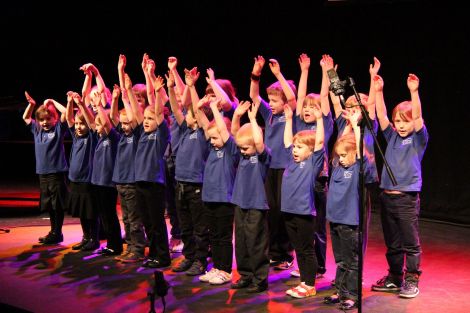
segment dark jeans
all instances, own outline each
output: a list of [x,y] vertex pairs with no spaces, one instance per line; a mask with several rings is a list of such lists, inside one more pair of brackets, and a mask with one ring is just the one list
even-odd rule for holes
[[281,193],[282,177],[285,169],[274,169],[270,168],[267,173],[265,184],[266,195],[269,207],[268,217],[269,233],[269,259],[277,261],[288,261],[290,262],[294,259],[293,254],[293,247],[289,240],[286,229],[284,218],[281,212]]
[[206,211],[203,204],[201,196],[202,190],[202,184],[197,183],[177,182],[176,193],[176,207],[181,229],[181,237],[184,245],[182,253],[186,259],[193,260],[197,259],[206,265],[209,248],[208,221]]
[[328,188],[328,177],[319,177],[315,183],[314,201],[317,214],[315,220],[315,228],[314,241],[315,253],[318,264],[318,272],[323,274],[326,270],[326,259],[327,241],[326,218],[326,203]]
[[389,194],[382,192],[380,196],[382,207],[381,218],[384,238],[387,249],[386,256],[390,272],[397,275],[402,274],[404,265],[406,258],[406,272],[420,274],[421,248],[418,227],[418,218],[420,210],[420,199],[418,193]]
[[123,223],[125,228],[127,248],[127,251],[134,253],[140,256],[144,255],[146,240],[141,215],[137,207],[136,192],[136,188],[135,184],[117,184],[116,186],[120,199]]
[[251,280],[254,285],[268,285],[269,261],[268,253],[269,245],[269,237],[267,231],[267,210],[247,209],[241,209],[238,205],[235,209],[235,250],[237,269],[243,280]]
[[230,203],[225,203],[205,202],[208,217],[209,233],[209,239],[211,247],[213,263],[215,268],[231,274],[232,269],[233,253],[233,234],[234,212],[234,205]]
[[171,228],[170,232],[172,238],[177,239],[181,239],[181,232],[176,208],[175,197],[176,184],[175,175],[175,157],[170,157],[165,160],[165,168],[166,180],[165,197],[166,209],[170,220]]
[[337,267],[336,269],[335,286],[340,296],[349,299],[356,301],[358,297],[358,230],[358,226],[354,226],[335,223],[330,223],[330,234],[332,243],[333,253]]
[[39,174],[40,194],[40,210],[49,212],[51,232],[58,234],[62,234],[62,228],[64,219],[65,203],[67,188],[65,181],[65,173],[54,173],[50,174]]
[[301,282],[305,282],[309,286],[315,286],[315,279],[318,266],[314,246],[314,238],[313,240],[315,225],[315,216],[309,215],[302,215],[287,213],[283,213],[285,219],[287,232],[295,250],[300,274]]
[[136,193],[137,207],[139,208],[142,220],[149,243],[149,248],[148,259],[155,259],[163,264],[169,264],[171,261],[168,242],[168,236],[166,224],[164,216],[164,185],[162,184],[151,182],[136,182]]
[[107,247],[117,252],[121,252],[123,248],[122,238],[120,225],[116,210],[117,198],[117,193],[116,188],[112,187],[93,185],[93,189],[95,201],[101,221],[103,228],[105,234],[107,239]]

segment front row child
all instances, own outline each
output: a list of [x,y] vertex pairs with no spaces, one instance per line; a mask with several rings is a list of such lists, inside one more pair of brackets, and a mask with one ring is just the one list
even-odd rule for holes
[[303,298],[316,295],[315,281],[318,264],[315,253],[314,242],[316,210],[314,200],[315,182],[324,165],[324,132],[322,112],[319,106],[315,105],[312,112],[316,118],[316,131],[310,130],[302,130],[293,137],[293,112],[289,106],[285,105],[284,109],[286,120],[284,135],[284,144],[289,153],[289,157],[282,181],[281,211],[285,221],[287,233],[295,251],[300,274],[300,284],[286,291],[287,294],[295,298]]
[[[271,158],[270,152],[263,142],[263,133],[256,120],[256,114],[260,105],[260,101],[253,103],[248,113],[250,123],[244,124],[241,128],[232,121],[232,132],[235,136],[237,145],[240,150],[241,158],[237,171],[233,191],[232,202],[236,205],[234,218],[235,226],[235,253],[238,272],[241,276],[239,280],[231,285],[231,289],[247,288],[248,293],[258,293],[264,291],[268,288],[269,256],[268,258],[269,240],[267,219],[268,205],[264,185]],[[245,106],[241,102],[240,107]]]

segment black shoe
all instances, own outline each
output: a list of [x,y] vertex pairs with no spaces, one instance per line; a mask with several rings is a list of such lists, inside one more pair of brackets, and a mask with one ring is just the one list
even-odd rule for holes
[[251,280],[245,279],[240,279],[236,282],[231,284],[231,289],[240,289],[248,287],[251,285]]
[[160,268],[167,267],[171,265],[171,262],[165,263],[163,263],[155,259],[147,259],[143,264],[142,266],[144,267],[151,268]]
[[333,295],[325,297],[324,296],[323,303],[328,304],[335,304],[340,303],[340,298],[338,294],[333,294]]
[[41,243],[43,243],[45,239],[53,234],[52,231],[50,232],[46,235],[38,238],[38,242]]
[[97,251],[97,253],[102,255],[105,256],[118,255],[122,253],[122,249],[121,251],[112,249],[107,247],[103,247],[103,248]]
[[205,264],[199,260],[195,260],[191,266],[185,273],[189,276],[194,276],[201,275],[205,272],[207,265],[208,264]]
[[352,300],[344,300],[343,302],[342,300],[339,306],[339,309],[344,311],[348,310],[352,310],[357,308],[357,302]]
[[63,234],[61,234],[51,233],[50,235],[46,236],[43,242],[44,245],[50,245],[57,244],[63,241]]
[[81,247],[81,251],[90,251],[98,249],[100,245],[99,241],[95,239],[90,239],[86,244]]
[[268,285],[266,284],[251,284],[246,290],[246,292],[251,293],[259,293],[267,290],[268,289]]
[[80,250],[88,241],[88,239],[86,238],[82,238],[81,242],[78,243],[72,246],[72,250]]
[[193,260],[185,259],[184,260],[180,262],[177,266],[173,267],[172,270],[174,272],[181,272],[186,271],[192,266],[193,262]]

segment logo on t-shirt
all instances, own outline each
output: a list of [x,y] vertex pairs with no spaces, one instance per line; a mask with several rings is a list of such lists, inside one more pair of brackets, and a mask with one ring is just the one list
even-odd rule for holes
[[83,139],[83,145],[87,145],[88,138],[84,138],[86,139]]
[[127,137],[126,141],[128,145],[129,144],[133,143],[133,137]]
[[217,151],[217,158],[223,158],[224,156],[224,151],[219,151],[221,150]]
[[250,163],[254,164],[258,163],[258,157],[256,154],[255,156],[251,156],[250,159]]
[[153,133],[148,135],[148,140],[156,140],[157,136],[156,137],[156,133]]
[[55,137],[55,133],[48,133],[47,135],[48,139],[53,139]]
[[278,122],[285,122],[286,120],[286,119],[285,115],[283,115],[279,117]]
[[190,134],[189,139],[192,140],[196,140],[198,137],[198,133],[196,132],[192,132],[194,133]]
[[346,179],[350,179],[352,177],[353,173],[352,171],[344,171],[344,178]]
[[407,145],[412,143],[412,139],[411,137],[406,139],[405,138],[402,142],[402,145]]
[[104,148],[105,147],[110,145],[110,141],[111,140],[107,139],[105,140],[104,140],[102,144]]
[[299,166],[301,169],[304,168],[305,164],[305,161],[301,161],[299,164]]

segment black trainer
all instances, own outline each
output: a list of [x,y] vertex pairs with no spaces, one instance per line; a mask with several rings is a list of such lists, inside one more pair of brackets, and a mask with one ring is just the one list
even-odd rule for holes
[[401,287],[402,284],[397,282],[392,281],[392,278],[388,275],[386,276],[385,276],[374,284],[372,285],[371,289],[372,291],[389,292],[395,292],[400,291]]
[[189,269],[193,263],[193,260],[185,259],[184,260],[179,263],[179,264],[172,268],[172,271],[175,272],[181,272],[185,271]]

